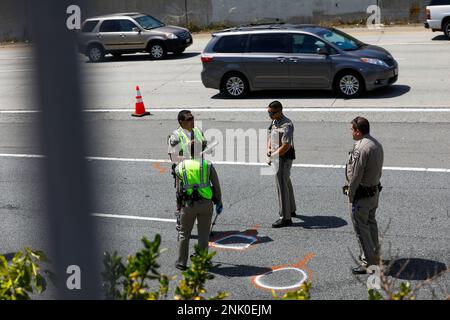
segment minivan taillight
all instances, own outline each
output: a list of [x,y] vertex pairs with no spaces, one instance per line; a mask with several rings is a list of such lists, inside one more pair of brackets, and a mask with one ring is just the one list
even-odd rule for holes
[[205,63],[211,62],[213,61],[213,57],[211,56],[201,56],[201,61]]
[[426,9],[426,12],[427,20],[431,20],[431,14],[430,9]]

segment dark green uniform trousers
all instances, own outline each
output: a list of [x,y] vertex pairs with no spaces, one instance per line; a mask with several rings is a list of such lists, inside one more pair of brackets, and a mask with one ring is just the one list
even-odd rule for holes
[[178,255],[177,264],[185,266],[187,265],[189,254],[189,243],[192,230],[196,220],[198,221],[197,227],[198,231],[198,244],[201,249],[207,249],[209,244],[209,237],[213,212],[213,202],[209,200],[199,200],[201,201],[196,201],[190,206],[182,207],[180,214],[180,229],[178,233]]
[[369,265],[379,265],[379,239],[377,222],[375,216],[378,203],[379,192],[373,197],[356,200],[351,204],[351,217],[356,235],[359,243],[361,252],[360,257],[363,264],[367,263]]

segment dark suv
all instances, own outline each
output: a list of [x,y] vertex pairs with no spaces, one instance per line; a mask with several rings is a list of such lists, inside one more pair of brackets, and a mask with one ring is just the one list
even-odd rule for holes
[[342,96],[348,98],[357,97],[365,91],[391,85],[398,80],[398,64],[388,51],[380,47],[364,43],[339,30],[312,25],[296,25],[278,24],[276,25],[252,26],[229,29],[215,33],[203,52],[201,58],[203,66],[201,76],[204,87],[218,89],[229,97],[236,98],[244,97],[249,91],[271,89],[333,89]]
[[105,54],[109,53],[117,57],[125,53],[148,52],[152,59],[163,59],[169,51],[175,54],[181,54],[189,46],[193,43],[191,34],[187,29],[175,26],[167,26],[162,22],[151,16],[139,13],[119,13],[87,19],[83,24],[79,41],[79,48],[80,52],[85,54],[93,62],[99,62],[104,58]]

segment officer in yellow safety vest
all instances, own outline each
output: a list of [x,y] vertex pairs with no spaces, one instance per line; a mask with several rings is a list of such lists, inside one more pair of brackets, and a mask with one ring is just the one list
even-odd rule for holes
[[198,233],[198,244],[201,250],[208,248],[210,230],[213,211],[213,202],[216,206],[216,213],[220,214],[223,210],[220,184],[216,170],[210,161],[203,159],[202,152],[203,148],[201,143],[194,141],[191,145],[191,153],[192,159],[183,161],[176,166],[175,170],[177,178],[177,192],[181,201],[180,223],[178,233],[178,257],[175,267],[183,271],[187,268],[190,235],[196,220],[198,221],[197,225]]
[[190,145],[193,141],[197,141],[204,145],[202,146],[206,148],[206,141],[204,137],[203,133],[199,128],[195,127],[194,118],[192,114],[189,110],[181,110],[178,115],[178,121],[180,126],[175,130],[171,134],[168,139],[169,150],[168,151],[171,162],[176,165],[182,161],[191,158],[190,153]]
[[[191,142],[196,141],[200,143],[206,148],[207,143],[202,132],[199,128],[195,127],[194,118],[190,110],[181,110],[178,115],[178,121],[180,126],[175,130],[172,133],[168,138],[168,151],[169,157],[172,163],[172,174],[175,180],[174,184],[177,185],[177,178],[174,170],[176,165],[185,160],[191,158],[190,153]],[[179,216],[181,208],[181,199],[177,197],[177,208],[175,212],[175,215],[177,219],[177,231],[179,228]]]

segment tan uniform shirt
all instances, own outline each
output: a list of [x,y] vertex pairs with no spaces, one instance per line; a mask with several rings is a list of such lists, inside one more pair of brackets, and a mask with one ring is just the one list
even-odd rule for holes
[[350,203],[353,201],[356,191],[359,185],[361,185],[369,187],[379,185],[381,176],[384,158],[383,146],[374,138],[368,134],[364,136],[361,140],[355,142],[352,152],[350,152],[346,167],[346,177],[349,188],[348,194]]
[[275,152],[283,143],[287,143],[292,147],[294,147],[294,142],[293,138],[294,130],[294,125],[290,119],[283,115],[281,119],[273,121],[269,131],[270,139],[271,139],[272,151]]
[[[189,155],[190,150],[188,150],[188,154],[183,154],[180,143],[180,139],[178,134],[178,130],[182,130],[185,134],[188,137],[189,141],[194,137],[193,131],[189,132],[189,131],[180,127],[175,130],[172,133],[168,138],[168,152],[171,162],[177,164],[183,159],[182,156],[185,159],[189,159],[191,158],[190,153]],[[203,140],[204,139],[204,135],[202,131]]]

